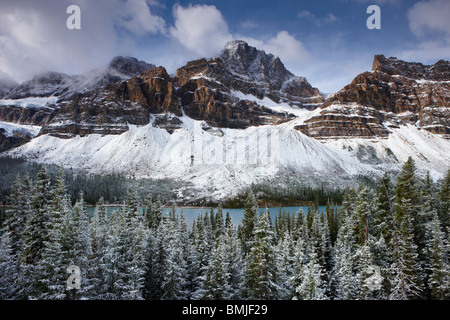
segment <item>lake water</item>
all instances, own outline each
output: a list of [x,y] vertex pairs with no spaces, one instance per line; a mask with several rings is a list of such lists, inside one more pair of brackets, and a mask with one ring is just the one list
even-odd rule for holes
[[[176,207],[176,213],[179,214],[183,213],[187,224],[190,229],[195,218],[196,218],[202,214],[210,213],[211,209],[203,207],[195,208],[190,208]],[[268,208],[272,222],[275,218],[280,212],[280,210],[290,214],[296,214],[301,208],[305,214],[308,212],[308,207],[304,206],[298,206],[294,207],[274,207]],[[228,211],[232,220],[235,225],[239,225],[243,217],[244,213],[244,208],[238,208],[236,209],[222,209],[224,218],[225,218]],[[120,209],[120,207],[107,207],[107,211],[110,215],[114,210]],[[87,210],[90,215],[93,215],[95,207],[88,207]],[[163,213],[166,214],[170,212],[173,208],[163,208]],[[319,206],[319,212],[324,212],[326,207],[327,206]],[[259,212],[264,212],[267,208],[259,208]],[[215,208],[213,212],[217,212],[217,208]]]

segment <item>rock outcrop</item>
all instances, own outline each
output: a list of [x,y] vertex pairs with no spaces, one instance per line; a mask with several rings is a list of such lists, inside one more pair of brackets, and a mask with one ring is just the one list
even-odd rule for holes
[[238,85],[242,82],[227,70],[220,59],[213,58],[209,60],[203,59],[190,62],[185,66],[177,70],[175,80],[179,88],[178,94],[185,113],[190,117],[197,120],[205,120],[210,126],[234,128],[246,128],[250,126],[279,123],[292,118],[292,114],[278,113],[273,111],[252,101],[238,98],[233,94],[233,90],[251,94],[257,97],[260,93]]
[[[5,101],[15,101],[37,97],[56,97],[52,104],[36,107],[2,103],[0,107],[0,120],[42,126],[41,134],[49,134],[61,137],[69,138],[75,135],[100,134],[120,134],[128,130],[128,124],[144,125],[149,123],[152,116],[155,118],[154,125],[172,132],[180,125],[180,120],[175,118],[185,114],[193,119],[205,121],[208,126],[216,127],[243,128],[267,124],[277,124],[291,119],[295,116],[289,112],[275,111],[258,103],[258,99],[270,99],[275,103],[282,103],[301,108],[314,108],[325,101],[319,91],[308,83],[305,78],[295,76],[285,68],[279,58],[250,46],[242,41],[234,41],[227,44],[219,57],[192,61],[177,70],[175,76],[171,77],[163,67],[159,67],[128,57],[115,57],[106,68],[78,76],[71,76],[54,72],[42,74],[12,89],[5,97]],[[241,96],[254,98],[245,99]]]
[[431,66],[415,63],[405,62],[392,57],[388,59],[381,55],[374,57],[372,72],[366,72],[359,75],[348,85],[328,99],[321,107],[323,111],[318,115],[305,122],[298,129],[310,136],[318,138],[343,137],[386,137],[389,133],[389,127],[395,127],[401,124],[407,123],[415,125],[428,131],[450,137],[449,119],[450,113],[450,62],[442,60]]

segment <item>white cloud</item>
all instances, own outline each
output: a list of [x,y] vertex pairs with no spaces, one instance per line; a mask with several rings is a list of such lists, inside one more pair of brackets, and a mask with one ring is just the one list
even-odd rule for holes
[[[0,71],[8,74],[18,81],[24,81],[37,73],[52,70],[70,73],[80,73],[107,63],[114,55],[123,54],[133,54],[134,42],[133,36],[142,34],[164,32],[165,24],[163,19],[151,13],[149,4],[156,4],[155,0],[148,2],[144,0],[98,0],[94,1],[82,0],[42,0],[38,1],[32,0],[1,0],[0,5]],[[66,8],[72,4],[77,4],[81,9],[81,30],[67,30],[66,25],[66,20],[69,16],[66,12]],[[128,35],[119,37],[117,33],[118,27],[128,31]]]
[[301,19],[306,19],[318,26],[322,26],[325,25],[330,24],[339,20],[334,14],[330,13],[329,13],[324,17],[318,17],[309,11],[308,10],[304,10],[300,12],[299,12],[297,16]]
[[418,41],[414,46],[398,53],[398,57],[411,61],[422,61],[426,63],[433,63],[437,60],[442,59],[448,59],[450,55],[450,2],[447,0],[431,0],[429,1],[422,1],[418,2],[408,10],[407,15],[411,32],[417,37]]
[[273,54],[281,58],[284,62],[289,63],[302,62],[306,61],[310,59],[310,54],[305,48],[302,42],[298,40],[286,31],[281,31],[274,37],[265,42],[261,46],[261,48],[268,52]]
[[228,25],[221,13],[215,6],[205,5],[199,5],[184,7],[176,4],[173,9],[173,15],[175,20],[174,25],[170,29],[170,35],[175,39],[190,52],[201,56],[208,57],[214,55],[220,51],[228,41],[234,39],[228,30]]
[[364,4],[369,4],[386,5],[391,5],[395,6],[400,4],[403,0],[341,0],[341,2],[356,2]]
[[161,32],[165,32],[165,20],[158,16],[151,13],[149,4],[157,5],[157,3],[144,0],[127,0],[124,6],[124,11],[122,16],[120,19],[120,24],[127,29],[132,32],[136,34],[154,33]]
[[437,32],[445,34],[448,37],[450,37],[450,2],[447,0],[432,0],[430,1],[423,1],[416,3],[413,7],[409,9],[407,14],[410,28],[413,34],[419,37],[427,36],[431,33]]
[[295,72],[304,70],[306,65],[311,62],[311,55],[300,40],[296,39],[293,35],[286,31],[280,31],[274,36],[270,38],[262,40],[237,34],[230,34],[228,24],[220,12],[215,6],[207,5],[199,5],[184,7],[176,4],[173,9],[173,13],[175,21],[174,26],[170,27],[170,34],[184,49],[188,51],[187,55],[193,58],[217,56],[228,41],[237,39],[246,41],[250,45],[279,57],[289,70]]

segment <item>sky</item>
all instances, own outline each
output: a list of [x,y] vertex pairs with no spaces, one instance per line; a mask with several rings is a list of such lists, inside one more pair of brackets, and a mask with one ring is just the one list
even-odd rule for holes
[[[170,74],[190,60],[218,56],[227,42],[235,39],[244,40],[253,46],[279,57],[286,67],[297,76],[304,76],[315,87],[325,93],[336,92],[352,81],[360,73],[371,70],[374,55],[378,54],[431,65],[441,59],[450,60],[450,0],[291,0],[280,1],[248,0],[171,1],[153,0],[0,0],[0,78],[9,78],[21,83],[41,72],[54,71],[70,74],[80,74],[106,65],[117,55],[132,56],[150,63],[164,66]],[[381,29],[368,29],[366,22],[371,16],[366,9],[371,5],[379,6],[381,14]],[[68,29],[66,22],[72,16],[66,12],[69,5],[77,5],[80,9],[80,29]]]

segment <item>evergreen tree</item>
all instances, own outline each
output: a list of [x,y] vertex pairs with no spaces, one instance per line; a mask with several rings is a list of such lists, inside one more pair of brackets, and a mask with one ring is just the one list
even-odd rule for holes
[[90,261],[92,268],[91,274],[89,275],[92,280],[90,294],[90,298],[102,300],[107,298],[108,292],[108,277],[110,274],[108,267],[107,255],[110,247],[110,243],[108,223],[107,210],[104,203],[104,199],[101,197],[98,202],[94,211],[94,215],[92,219],[90,231],[91,232],[92,254]]
[[[6,256],[4,257],[8,262],[8,272],[5,268],[4,278],[5,283],[9,283],[8,294],[8,298],[21,298],[19,294],[23,285],[21,276],[21,259],[24,243],[24,237],[23,235],[26,224],[27,218],[30,213],[31,205],[31,194],[32,186],[27,173],[23,177],[17,176],[11,187],[11,193],[9,198],[10,202],[10,206],[6,212],[7,216],[4,222],[4,232],[3,237],[5,237],[4,244],[5,245],[4,252]],[[16,278],[9,278],[13,276]]]
[[393,192],[393,188],[390,177],[386,172],[383,177],[379,181],[377,189],[377,193],[376,210],[374,216],[374,229],[375,237],[379,239],[379,238],[383,237],[386,244],[389,247],[391,243],[391,237],[392,231],[395,226],[394,215],[395,207],[394,209],[395,196]]
[[349,300],[356,299],[358,295],[358,289],[360,284],[359,279],[355,277],[355,267],[356,247],[355,224],[354,216],[352,216],[346,207],[345,210],[341,212],[340,225],[335,246],[335,260],[331,279],[332,289],[336,299],[341,300]]
[[288,300],[292,298],[292,294],[293,290],[290,279],[294,276],[294,261],[295,257],[294,242],[289,232],[284,238],[285,239],[280,239],[276,248],[277,264],[277,268],[279,275],[279,298],[283,300]]
[[41,294],[40,298],[53,300],[60,299],[64,299],[67,297],[66,288],[66,280],[69,276],[66,272],[68,265],[68,248],[64,247],[65,243],[64,236],[66,232],[66,225],[67,217],[71,215],[71,208],[69,199],[65,189],[64,178],[62,170],[56,180],[56,185],[52,192],[52,199],[49,207],[47,227],[48,233],[48,240],[43,242],[45,245],[42,256],[42,260],[38,268],[42,283],[47,287]]
[[411,214],[413,219],[416,219],[416,208],[415,206],[418,194],[417,187],[417,183],[415,173],[416,169],[414,160],[410,156],[407,161],[403,164],[402,170],[397,180],[395,189],[396,201],[396,217],[397,221],[401,221],[406,214],[406,213]]
[[42,292],[46,291],[46,285],[42,283],[39,270],[39,266],[42,260],[45,245],[44,243],[49,240],[48,223],[49,219],[48,215],[51,199],[50,179],[44,166],[39,172],[33,187],[30,205],[30,211],[27,219],[23,237],[24,241],[21,259],[22,265],[21,272],[23,296],[32,299],[38,299]]
[[8,233],[4,233],[0,239],[0,300],[8,300],[17,298],[18,284],[18,271],[16,266],[16,262],[12,247],[11,240]]
[[162,273],[161,290],[162,292],[161,299],[166,300],[182,300],[187,298],[188,293],[184,291],[186,284],[187,275],[186,264],[183,254],[181,240],[179,236],[179,231],[177,227],[176,217],[170,215],[164,218],[162,222],[161,234],[165,248],[163,265],[161,269]]
[[253,242],[253,234],[254,236],[253,230],[254,230],[258,215],[258,206],[256,198],[252,191],[250,192],[247,198],[244,209],[244,214],[242,220],[242,226],[240,230],[239,237],[241,241],[241,246],[244,257],[249,253],[251,249],[251,245]]
[[143,210],[145,210],[145,218],[148,228],[155,230],[159,225],[162,219],[163,213],[162,207],[159,196],[154,200],[150,199],[152,198],[146,200],[146,204],[147,208]]
[[394,230],[393,235],[394,240],[393,251],[393,263],[391,267],[392,276],[391,285],[392,290],[390,294],[390,299],[399,299],[403,300],[412,299],[420,297],[422,290],[420,279],[422,272],[419,263],[417,251],[417,247],[414,241],[412,209],[408,199],[403,199],[401,205],[403,212],[403,216],[397,224],[397,229]]
[[355,216],[356,222],[355,226],[356,244],[361,245],[367,244],[369,237],[373,232],[372,228],[373,224],[372,221],[374,214],[375,205],[372,200],[376,197],[367,186],[361,185],[358,190],[355,201]]
[[440,223],[436,209],[433,213],[432,220],[428,223],[426,232],[428,240],[425,247],[425,251],[427,258],[425,266],[426,266],[428,278],[427,281],[430,292],[430,298],[434,300],[444,300],[450,298],[450,280],[448,256],[444,240],[444,234],[441,230]]
[[202,299],[213,300],[222,300],[226,297],[229,290],[227,283],[227,279],[229,276],[227,272],[227,262],[225,259],[225,247],[223,237],[221,234],[217,239],[211,253],[211,258],[208,264],[205,269],[204,281],[202,281],[202,286],[201,290],[203,294]]
[[224,249],[223,248],[224,259],[226,270],[226,290],[224,298],[230,300],[237,300],[241,298],[242,269],[243,266],[242,261],[242,254],[239,242],[236,231],[231,218],[228,212],[227,212],[223,239],[223,243]]
[[268,210],[258,215],[258,219],[253,231],[251,250],[245,258],[244,275],[244,295],[250,299],[277,299],[279,290],[275,251],[273,245],[274,235],[270,223]]
[[81,193],[79,198],[75,204],[72,211],[67,220],[64,234],[62,250],[67,252],[67,256],[65,268],[72,266],[77,266],[81,272],[80,276],[81,284],[80,289],[71,289],[67,294],[67,299],[85,299],[90,289],[92,279],[88,276],[92,274],[92,266],[89,259],[92,255],[91,239],[88,214],[85,206],[83,194]]
[[313,250],[311,250],[310,239],[309,235],[310,231],[307,225],[307,216],[301,210],[303,221],[297,231],[298,236],[296,242],[294,243],[293,266],[292,270],[293,274],[289,280],[290,286],[292,290],[290,294],[294,299],[298,299],[298,294],[297,296],[296,289],[303,283],[303,272],[310,260],[312,255]]
[[439,217],[447,237],[450,235],[447,232],[447,230],[450,226],[450,169],[448,169],[447,173],[444,178],[443,182],[442,182],[439,196],[440,198],[440,204]]
[[338,230],[337,225],[337,219],[335,211],[334,206],[330,200],[329,198],[326,205],[325,213],[326,215],[330,238],[331,245],[335,245],[334,244],[336,240]]
[[323,300],[327,299],[325,292],[325,284],[322,279],[323,278],[321,274],[322,268],[317,262],[315,253],[314,252],[308,263],[302,271],[302,281],[300,285],[296,288],[296,294],[294,297],[295,299],[306,300]]

